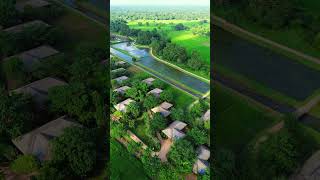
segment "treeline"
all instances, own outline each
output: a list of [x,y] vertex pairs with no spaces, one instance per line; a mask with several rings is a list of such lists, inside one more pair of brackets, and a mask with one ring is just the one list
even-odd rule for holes
[[173,20],[175,19],[190,20],[210,19],[209,7],[142,7],[120,7],[111,7],[111,19],[116,20],[114,19],[135,20],[143,19],[148,20]]
[[302,29],[303,33],[302,35],[305,39],[307,41],[315,47],[320,48],[320,17],[309,11],[304,6],[303,0],[275,0],[271,2],[267,0],[242,0],[238,1],[232,0],[213,0],[214,7],[226,13],[225,18],[230,21],[236,23],[239,21],[239,14],[241,14],[251,21],[266,27],[267,28],[276,30],[283,29]]
[[127,36],[135,37],[137,43],[143,45],[147,45],[151,47],[154,53],[159,56],[165,60],[182,65],[186,66],[193,70],[200,71],[209,72],[210,68],[207,64],[203,63],[200,56],[198,52],[194,51],[189,55],[185,48],[173,43],[168,39],[162,35],[155,29],[151,31],[144,31],[137,29],[130,29],[126,21],[122,20],[115,20],[110,22],[110,28],[111,32],[116,32],[122,35]]

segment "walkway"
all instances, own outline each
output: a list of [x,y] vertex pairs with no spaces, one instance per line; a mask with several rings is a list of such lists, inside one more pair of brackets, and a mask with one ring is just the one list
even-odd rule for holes
[[320,179],[320,151],[318,151],[312,155],[305,163],[301,169],[299,173],[300,174],[295,175],[289,179],[292,180],[316,180]]
[[156,154],[159,158],[161,161],[162,162],[167,162],[167,155],[170,150],[171,146],[173,143],[174,142],[170,139],[163,140],[160,135],[161,134],[157,133],[157,136],[161,143],[161,148],[159,152],[156,152]]
[[313,107],[320,103],[320,95],[317,96],[311,99],[308,103],[303,106],[299,107],[295,112],[295,115],[299,118],[304,115],[308,113]]

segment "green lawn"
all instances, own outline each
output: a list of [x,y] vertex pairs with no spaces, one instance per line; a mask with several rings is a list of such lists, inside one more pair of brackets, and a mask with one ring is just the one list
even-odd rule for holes
[[233,150],[237,152],[241,151],[254,137],[265,129],[271,126],[278,121],[275,117],[268,116],[269,112],[259,107],[251,102],[247,99],[238,95],[223,87],[219,85],[215,85],[214,94],[214,98],[215,116],[214,114],[215,123],[218,128],[215,129],[215,135],[218,148],[225,148]]
[[118,142],[114,139],[110,139],[110,173],[115,175],[111,175],[111,178],[118,179],[123,180],[130,178],[134,178],[136,180],[148,180],[147,174],[145,173],[141,162],[133,155],[129,154],[129,152]]
[[[202,25],[199,24],[199,21],[193,20],[188,21],[186,20],[156,20],[158,21],[150,20],[135,20],[137,21],[132,21],[128,23],[128,24],[131,28],[145,30],[152,30],[155,28],[159,31],[166,34],[172,41],[173,42],[186,48],[190,54],[193,50],[198,51],[202,59],[205,63],[210,64],[210,37],[206,36],[204,36],[194,35],[190,30],[180,31],[176,31],[173,29],[176,24],[181,23],[191,28],[197,26],[204,26],[205,28],[209,28],[209,23]],[[149,26],[146,25],[146,22],[149,22]],[[141,22],[142,24],[141,26],[137,23]]]

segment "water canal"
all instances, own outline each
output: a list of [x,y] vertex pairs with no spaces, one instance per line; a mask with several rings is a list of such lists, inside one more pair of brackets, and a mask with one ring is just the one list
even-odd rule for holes
[[214,27],[214,58],[217,65],[244,76],[249,79],[259,83],[266,87],[274,90],[299,101],[302,101],[317,91],[320,87],[320,71],[315,70],[285,56],[274,52],[266,48],[257,45],[239,37],[218,27]]
[[130,63],[133,63],[131,57],[117,50],[113,48],[115,48],[127,51],[130,54],[136,57],[140,58],[137,63],[139,66],[139,64],[150,69],[155,72],[160,76],[167,80],[169,80],[172,84],[176,84],[176,82],[178,82],[184,86],[188,87],[201,93],[202,94],[204,94],[210,90],[210,84],[201,80],[201,79],[195,77],[170,66],[162,62],[157,60],[149,53],[149,49],[145,48],[138,48],[131,44],[127,42],[123,43],[113,44],[111,49],[111,53],[125,60]]

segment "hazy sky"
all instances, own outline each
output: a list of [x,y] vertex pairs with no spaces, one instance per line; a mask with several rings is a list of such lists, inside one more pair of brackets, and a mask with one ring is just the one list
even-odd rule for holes
[[135,5],[139,6],[144,5],[186,5],[194,5],[209,6],[210,4],[210,0],[111,0],[111,5]]

